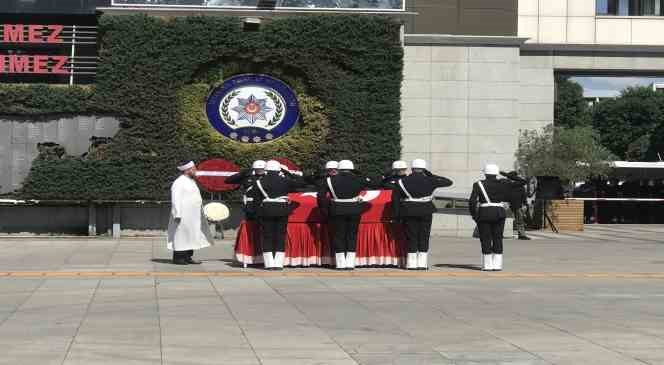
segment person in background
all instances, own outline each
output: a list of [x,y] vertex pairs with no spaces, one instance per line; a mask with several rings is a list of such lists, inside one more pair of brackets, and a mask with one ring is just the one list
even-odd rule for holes
[[514,235],[520,240],[531,240],[526,234],[525,211],[525,205],[527,196],[526,191],[526,186],[529,182],[524,178],[520,177],[516,171],[506,172],[501,171],[500,174],[509,180],[499,180],[505,182],[510,185],[512,195],[509,203],[514,216],[514,228],[513,226]]
[[505,207],[502,202],[509,201],[510,197],[510,186],[501,182],[496,178],[500,171],[498,166],[494,164],[487,164],[484,169],[485,179],[474,183],[469,201],[469,207],[472,218],[477,223],[478,227],[482,250],[482,270],[487,271],[498,271],[502,270],[503,264],[503,238],[506,215]]
[[173,251],[173,263],[177,265],[200,264],[200,261],[193,259],[194,250],[205,248],[214,243],[207,220],[203,215],[202,206],[202,197],[199,189],[194,179],[196,172],[196,166],[192,160],[177,167],[181,174],[173,183],[171,187],[171,201],[172,207],[168,227],[167,248]]
[[408,176],[400,175],[394,184],[392,200],[393,215],[402,221],[405,229],[408,245],[407,249],[406,268],[410,270],[428,270],[428,259],[430,235],[433,215],[436,209],[433,203],[433,193],[438,188],[451,186],[453,182],[449,179],[432,174],[427,168],[426,160],[421,159],[414,159],[411,164],[412,173]]

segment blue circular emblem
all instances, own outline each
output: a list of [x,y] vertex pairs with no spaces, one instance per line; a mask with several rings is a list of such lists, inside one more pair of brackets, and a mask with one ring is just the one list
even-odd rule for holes
[[295,124],[299,118],[299,107],[296,95],[292,89],[282,81],[266,75],[254,74],[243,74],[228,79],[211,93],[206,103],[206,111],[208,119],[214,128],[225,136],[239,142],[248,143],[261,143],[274,140],[286,134]]

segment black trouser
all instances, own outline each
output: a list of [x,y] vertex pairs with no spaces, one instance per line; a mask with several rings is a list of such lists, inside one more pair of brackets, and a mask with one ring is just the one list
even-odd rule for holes
[[357,235],[360,219],[360,215],[338,215],[336,216],[330,216],[329,221],[330,227],[332,231],[332,245],[335,253],[350,252],[355,252],[357,244]]
[[513,230],[518,233],[519,236],[524,236],[526,235],[525,224],[525,213],[523,209],[523,207],[516,207],[513,209],[514,221],[514,226]]
[[505,222],[505,218],[495,222],[478,222],[478,227],[482,249],[482,253],[486,255],[489,254],[503,254],[503,234]]
[[427,215],[425,216],[418,216],[402,217],[402,221],[404,225],[408,243],[408,253],[424,252],[428,252],[429,248],[429,242],[432,223],[432,215]]
[[180,260],[184,260],[192,258],[194,251],[195,250],[186,250],[184,251],[173,251],[173,260],[175,261]]
[[259,220],[263,252],[285,252],[285,243],[287,227],[288,216],[282,216],[280,217],[261,217]]

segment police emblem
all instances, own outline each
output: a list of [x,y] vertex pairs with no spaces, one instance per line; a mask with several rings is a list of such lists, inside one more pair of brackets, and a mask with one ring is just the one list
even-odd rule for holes
[[261,143],[274,140],[286,134],[295,124],[299,118],[299,107],[296,95],[292,89],[282,81],[266,75],[252,74],[244,74],[227,79],[221,86],[212,91],[206,103],[206,111],[208,119],[214,128],[223,135],[236,141],[246,143]]

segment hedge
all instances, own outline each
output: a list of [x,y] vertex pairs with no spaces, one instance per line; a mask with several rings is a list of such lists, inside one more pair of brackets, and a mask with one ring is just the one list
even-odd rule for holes
[[[17,86],[7,85],[0,87],[0,114],[26,117],[33,122],[54,115],[111,114],[121,119],[121,128],[101,160],[86,160],[70,157],[59,159],[37,157],[19,195],[27,198],[54,199],[163,199],[168,197],[168,189],[177,172],[173,167],[183,159],[226,158],[246,167],[254,158],[287,157],[309,169],[317,168],[327,159],[353,159],[360,170],[374,176],[400,155],[400,92],[403,52],[399,42],[399,25],[388,18],[365,16],[316,16],[277,18],[264,23],[258,31],[243,31],[239,18],[231,17],[201,16],[164,19],[142,15],[101,17],[98,73],[94,87]],[[270,143],[245,145],[224,138],[208,124],[204,111],[205,99],[212,89],[229,76],[248,72],[265,73],[284,80],[296,90],[302,108],[301,121],[286,136]]]

